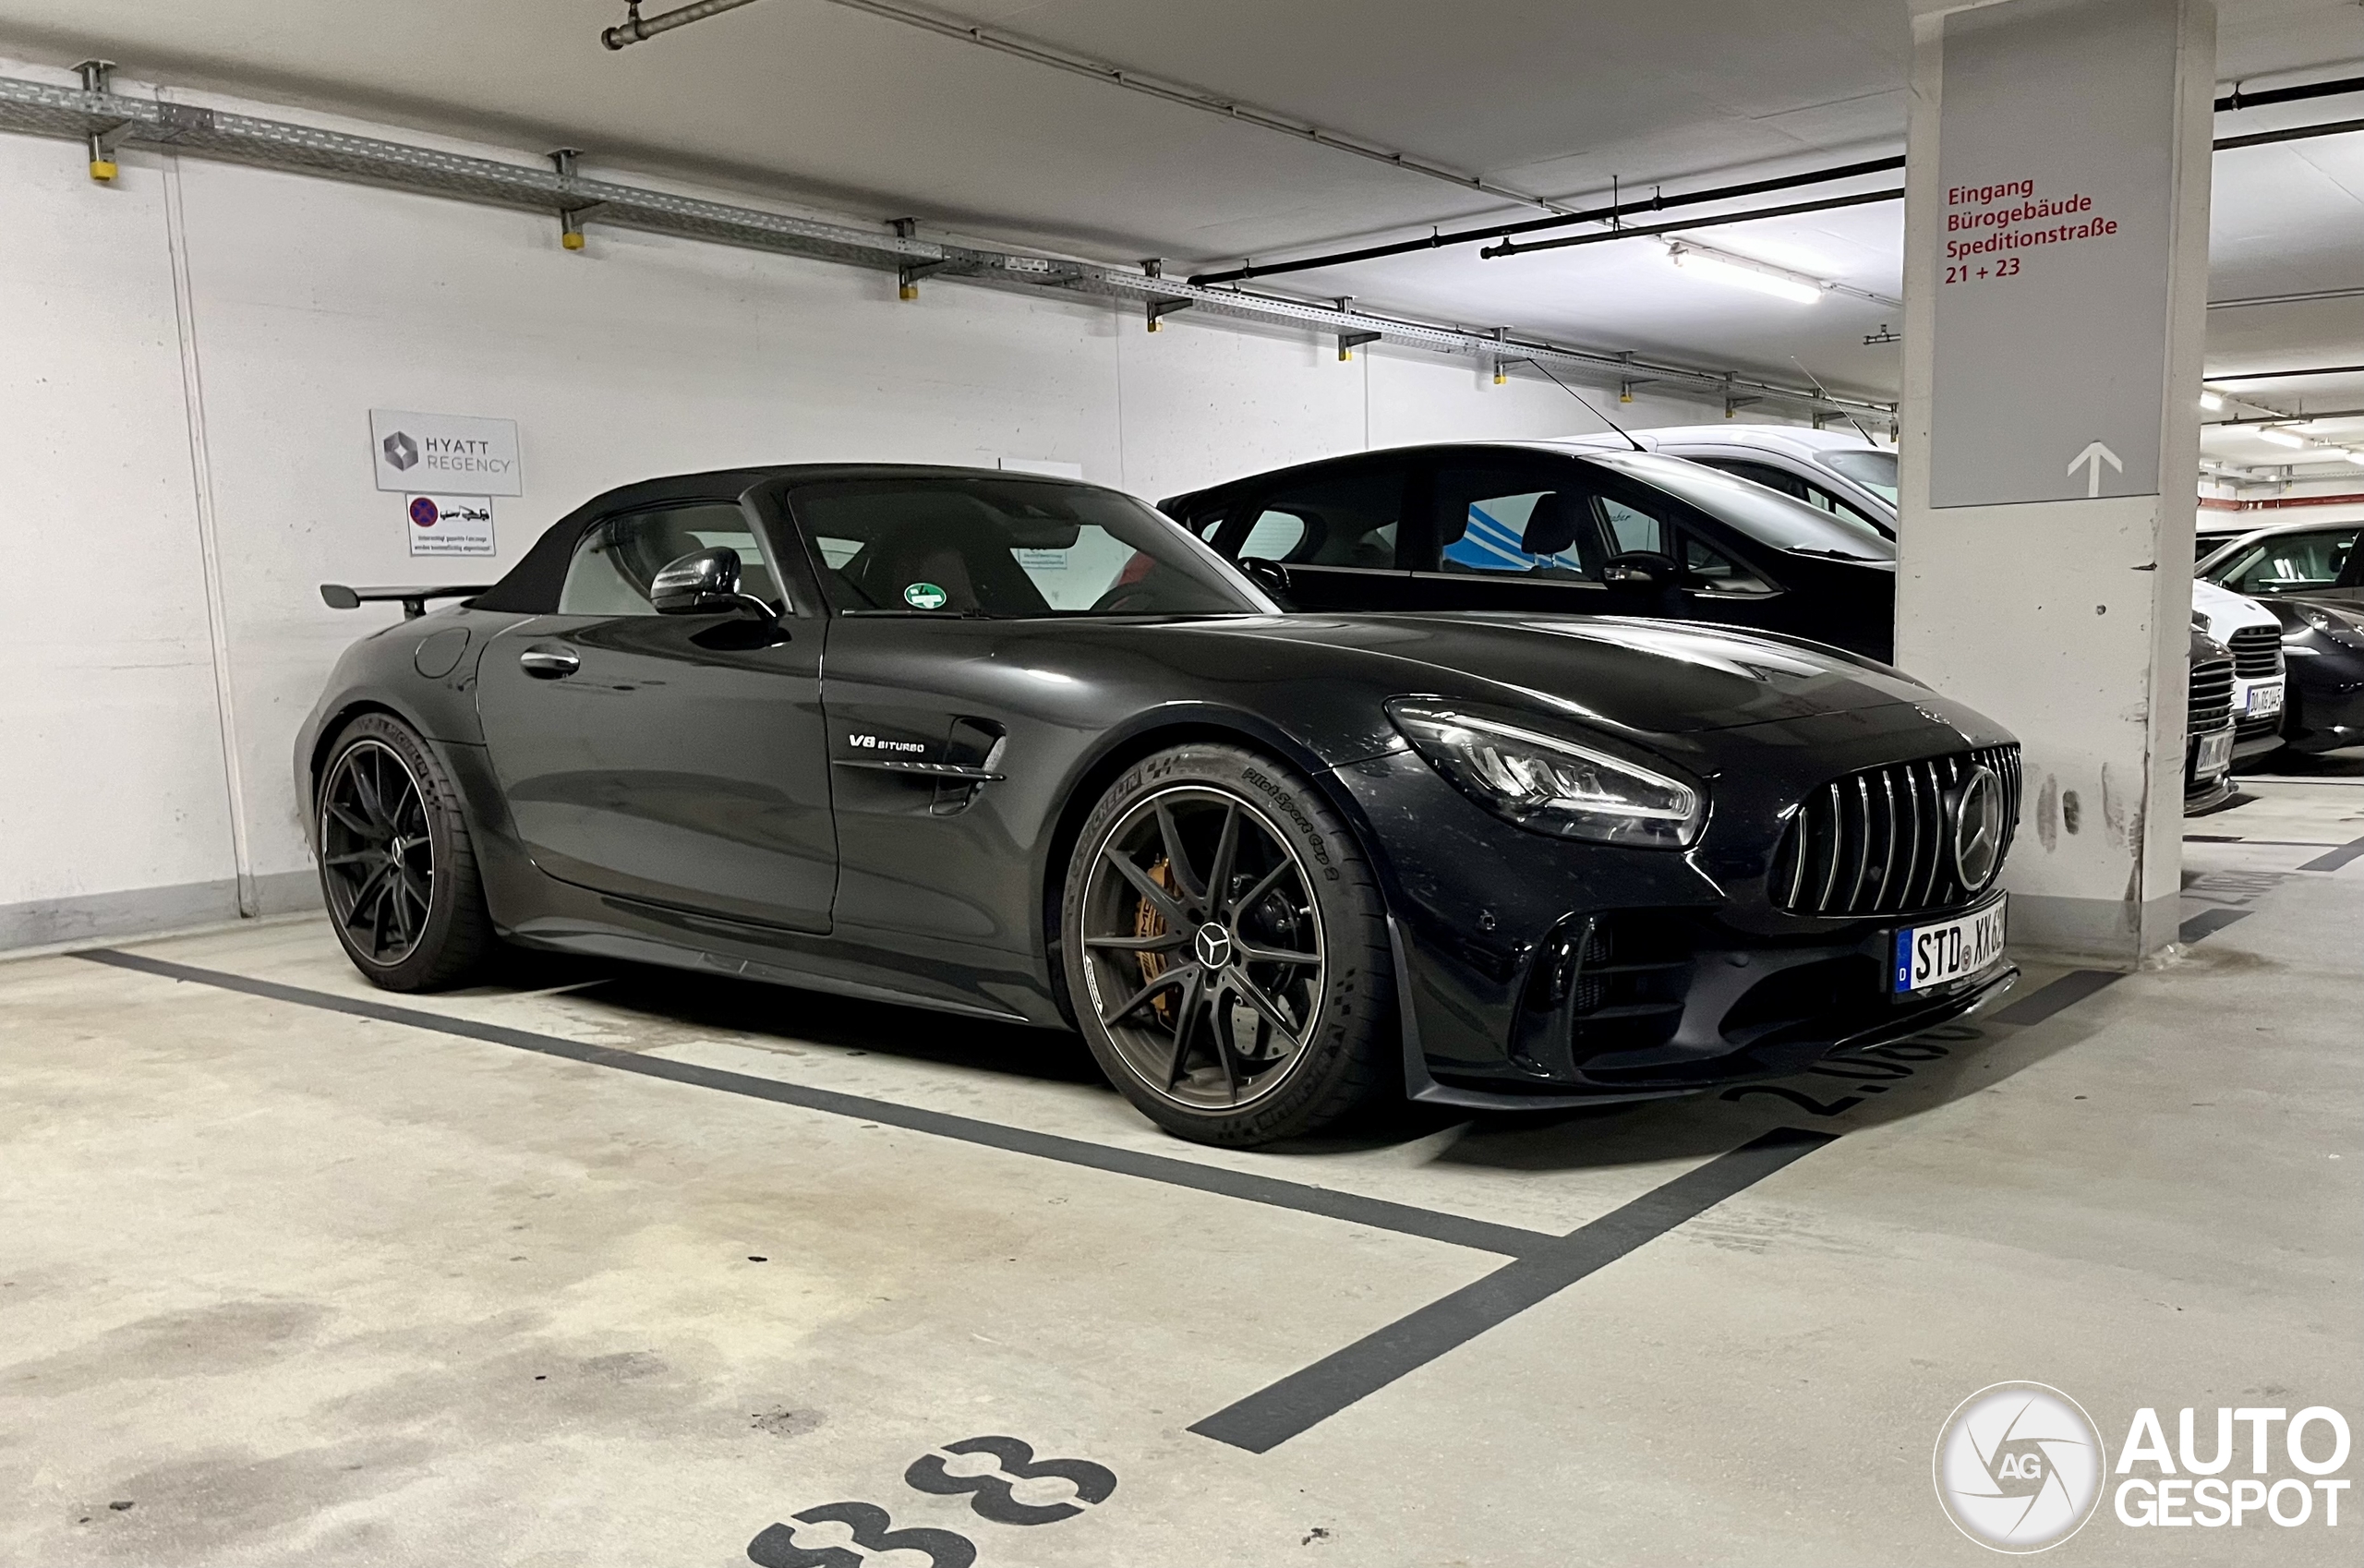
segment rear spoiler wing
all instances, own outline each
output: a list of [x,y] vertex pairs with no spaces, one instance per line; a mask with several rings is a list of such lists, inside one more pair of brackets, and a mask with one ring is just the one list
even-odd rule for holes
[[340,584],[321,584],[320,590],[324,604],[335,609],[350,609],[370,602],[401,602],[405,619],[416,619],[425,613],[428,601],[440,598],[469,597],[489,591],[493,584],[356,588]]

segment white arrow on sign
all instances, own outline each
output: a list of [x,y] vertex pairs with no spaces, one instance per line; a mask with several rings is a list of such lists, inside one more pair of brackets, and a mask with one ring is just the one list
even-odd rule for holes
[[2105,462],[2111,469],[2123,473],[2123,464],[2117,455],[2097,439],[2088,443],[2068,464],[2066,473],[2073,476],[2081,465],[2089,467],[2088,499],[2099,498],[2102,480],[2102,466]]

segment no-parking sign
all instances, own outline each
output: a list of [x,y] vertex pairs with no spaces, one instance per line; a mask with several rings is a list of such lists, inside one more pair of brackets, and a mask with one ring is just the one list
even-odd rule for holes
[[412,494],[406,496],[405,526],[409,540],[409,553],[414,556],[492,555],[496,553],[491,500],[488,497]]

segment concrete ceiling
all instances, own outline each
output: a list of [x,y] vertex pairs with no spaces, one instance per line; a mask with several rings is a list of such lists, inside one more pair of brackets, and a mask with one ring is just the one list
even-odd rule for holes
[[[135,75],[492,139],[525,148],[584,146],[590,167],[695,177],[865,218],[915,215],[950,230],[1115,260],[1161,255],[1179,265],[1225,265],[1523,213],[1496,199],[816,0],[765,0],[615,54],[597,35],[622,16],[622,0],[418,0],[366,8],[344,0],[0,0],[0,50],[55,65],[103,53]],[[1249,103],[1529,193],[1588,199],[1610,187],[1688,188],[1901,149],[1909,36],[1904,0],[1495,0],[1453,6],[1405,0],[946,0],[932,11]],[[1801,363],[1835,386],[1892,395],[1898,351],[1861,342],[1897,311],[1841,296],[1801,307],[1685,277],[1646,241],[1488,262],[1465,248],[1294,276],[1289,288],[1484,326],[1507,322],[1569,341],[1793,376]],[[2364,285],[2364,135],[2223,154],[2218,164],[2213,295],[2218,299]],[[2225,0],[2219,77],[2257,80],[2364,65],[2364,9],[2352,0]],[[1892,296],[1900,291],[1900,209],[1889,204],[1711,232],[1718,246]],[[2212,319],[2212,369],[2364,359],[2364,299],[2219,311]],[[2224,116],[2225,131],[2349,115],[2353,100]]]

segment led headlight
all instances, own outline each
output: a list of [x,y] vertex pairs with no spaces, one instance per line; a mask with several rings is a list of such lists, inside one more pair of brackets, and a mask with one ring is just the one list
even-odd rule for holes
[[1707,803],[1704,790],[1630,760],[1523,724],[1433,702],[1400,699],[1387,706],[1392,720],[1425,760],[1455,787],[1503,819],[1536,832],[1602,842],[1671,848],[1692,844],[1705,823]]
[[2343,611],[2326,607],[2301,603],[2293,606],[2299,617],[2314,630],[2341,641],[2354,640],[2364,629],[2364,621]]

